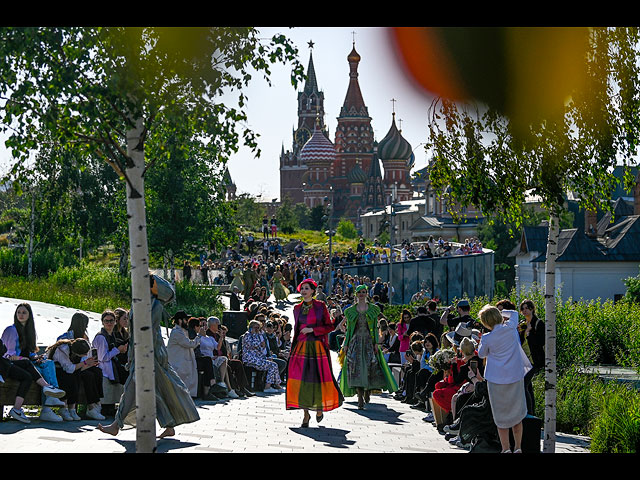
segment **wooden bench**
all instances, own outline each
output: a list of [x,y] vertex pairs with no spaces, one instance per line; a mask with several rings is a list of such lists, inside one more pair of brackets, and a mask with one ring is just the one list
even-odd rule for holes
[[[0,413],[4,406],[12,406],[14,405],[19,382],[12,379],[5,379],[4,383],[0,384]],[[33,382],[25,397],[23,406],[42,406],[42,388],[34,382]],[[83,385],[80,384],[77,403],[86,405],[87,401]]]

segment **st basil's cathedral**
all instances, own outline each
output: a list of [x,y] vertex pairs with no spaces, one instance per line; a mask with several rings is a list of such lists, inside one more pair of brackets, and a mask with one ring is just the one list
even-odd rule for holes
[[[369,114],[360,89],[358,78],[358,66],[361,59],[355,48],[355,42],[347,58],[349,69],[349,81],[346,95],[338,117],[334,141],[332,142],[324,122],[324,93],[319,90],[311,51],[304,89],[298,93],[298,126],[293,131],[293,144],[291,150],[285,151],[283,146],[280,156],[280,201],[288,195],[293,203],[304,203],[310,208],[323,204],[328,200],[333,206],[333,218],[345,218],[357,225],[360,215],[368,211],[380,209],[392,202],[410,200],[413,195],[410,173],[415,161],[411,146],[396,126],[395,113],[392,113],[391,125],[385,137],[379,143],[375,140]],[[314,43],[308,42],[311,49]]]

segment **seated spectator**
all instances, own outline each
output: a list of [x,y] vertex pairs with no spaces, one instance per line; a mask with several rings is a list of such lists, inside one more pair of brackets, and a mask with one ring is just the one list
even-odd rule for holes
[[[113,310],[116,317],[116,323],[113,332],[116,347],[129,344],[130,337],[129,328],[129,311],[120,307]],[[118,369],[119,382],[124,385],[129,375],[128,368],[122,368],[128,366],[128,352],[122,352],[117,355],[119,370]]]
[[79,338],[84,338],[85,340],[89,340],[87,333],[87,331],[89,320],[88,316],[86,314],[79,312],[75,312],[72,317],[70,325],[68,331],[58,337],[57,340],[66,339],[72,340]]
[[97,352],[98,365],[102,373],[102,391],[103,395],[100,400],[101,408],[101,414],[104,416],[114,416],[116,411],[115,406],[119,402],[124,390],[124,382],[121,382],[119,376],[123,369],[118,357],[120,354],[128,352],[128,343],[116,346],[116,339],[114,335],[116,320],[115,313],[110,310],[106,310],[101,314],[102,329],[93,339],[92,346]]
[[401,363],[399,348],[400,346],[400,340],[396,332],[396,323],[389,323],[387,329],[387,334],[384,339],[381,346],[382,350],[383,356],[388,363],[392,364],[396,364]]
[[424,349],[420,333],[416,332],[412,337],[410,349],[406,354],[410,354],[411,362],[407,362],[404,367],[404,398],[401,402],[406,403],[413,404],[417,403],[414,398],[416,383],[416,378],[421,368],[421,360]]
[[222,379],[223,375],[220,368],[221,364],[226,363],[223,357],[219,356],[214,356],[214,352],[218,349],[218,343],[214,337],[207,335],[208,325],[208,321],[198,320],[197,325],[190,320],[190,323],[200,338],[200,345],[194,349],[194,353],[196,360],[197,370],[204,372],[203,377],[203,399],[216,401],[227,397],[227,387]]
[[[60,422],[64,420],[52,410],[51,406],[64,406],[64,402],[58,399],[66,393],[58,388],[58,384],[54,362],[37,353],[35,322],[31,306],[27,303],[22,303],[16,308],[13,324],[5,328],[1,338],[7,350],[3,356],[8,359],[17,367],[26,371],[37,384],[43,387],[42,398],[42,407],[39,419],[46,421]],[[25,418],[20,405],[20,410],[12,410],[11,417],[24,422]]]
[[47,348],[46,353],[47,357],[55,362],[57,377],[66,394],[62,399],[65,403],[64,407],[60,408],[59,413],[64,421],[74,421],[81,420],[76,410],[80,385],[83,386],[87,402],[86,416],[97,421],[106,419],[100,412],[100,399],[103,395],[102,384],[102,372],[98,366],[97,358],[91,355],[91,348],[88,341],[82,338],[77,338],[72,340],[66,339],[59,340]]
[[252,320],[249,324],[249,330],[242,336],[242,360],[243,364],[261,371],[267,371],[267,377],[264,392],[269,393],[281,393],[281,380],[277,363],[268,358],[266,340],[261,330],[261,323],[257,320]]
[[430,358],[437,352],[439,345],[437,338],[433,333],[428,333],[423,340],[423,351],[420,360],[420,369],[416,375],[413,407],[423,410],[427,409],[426,403],[429,396],[435,387],[435,383],[443,378],[441,377],[435,378],[432,384],[433,388],[428,390],[429,381],[433,375],[434,371],[429,362]]
[[182,380],[189,391],[192,398],[196,398],[198,393],[198,383],[197,366],[194,351],[196,347],[200,345],[201,337],[197,337],[193,339],[189,338],[188,330],[190,317],[184,311],[180,310],[172,318],[174,327],[171,331],[167,344],[168,359],[171,366]]
[[23,423],[29,424],[30,420],[25,414],[22,407],[27,393],[29,390],[33,381],[43,388],[43,393],[48,396],[53,394],[64,397],[65,391],[51,387],[44,379],[31,363],[29,359],[23,358],[18,355],[8,355],[8,350],[2,339],[0,342],[0,373],[1,383],[4,383],[4,378],[15,379],[19,384],[13,406],[9,412],[10,417],[15,419]]
[[434,412],[434,416],[438,419],[439,415],[435,412],[436,408],[444,413],[441,418],[446,418],[443,422],[437,425],[438,429],[442,430],[446,424],[453,423],[453,416],[445,414],[451,414],[452,409],[451,407],[453,397],[464,383],[468,381],[470,365],[471,359],[479,360],[475,353],[475,345],[471,339],[471,331],[466,336],[467,330],[461,325],[454,332],[450,332],[447,336],[452,343],[458,348],[462,354],[461,358],[457,357],[453,360],[450,369],[444,373],[444,379],[437,384],[431,399],[431,406]]
[[214,365],[220,373],[221,382],[217,384],[226,388],[227,395],[231,398],[237,398],[240,396],[250,396],[254,395],[248,389],[249,385],[241,361],[237,359],[232,358],[230,346],[226,339],[226,335],[228,330],[226,326],[220,324],[220,320],[216,317],[212,316],[207,319],[207,328],[205,332],[207,339],[213,339],[215,343],[207,345],[206,355],[211,357]]
[[272,320],[268,320],[264,326],[264,333],[267,343],[269,358],[278,364],[280,377],[282,382],[286,382],[286,376],[288,361],[281,355],[280,350],[275,333],[275,322]]

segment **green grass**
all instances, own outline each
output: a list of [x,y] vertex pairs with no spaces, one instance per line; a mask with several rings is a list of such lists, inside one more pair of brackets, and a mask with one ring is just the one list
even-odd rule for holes
[[[17,276],[3,276],[0,285],[0,296],[50,303],[67,307],[100,313],[106,309],[114,309],[118,307],[130,308],[131,302],[130,277],[120,277],[115,268],[102,268],[86,264],[80,267],[65,267],[46,277],[34,277],[30,279]],[[222,315],[223,305],[219,302],[216,289],[204,289],[189,283],[176,283],[176,301],[166,306],[168,312],[172,314],[179,310],[183,310],[194,316]]]

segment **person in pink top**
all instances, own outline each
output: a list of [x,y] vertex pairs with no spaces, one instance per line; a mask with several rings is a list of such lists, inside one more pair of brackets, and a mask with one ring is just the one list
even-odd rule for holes
[[401,319],[397,326],[396,330],[400,343],[399,349],[401,361],[402,365],[407,361],[405,356],[410,347],[410,338],[407,333],[412,316],[410,310],[404,309],[401,314]]

